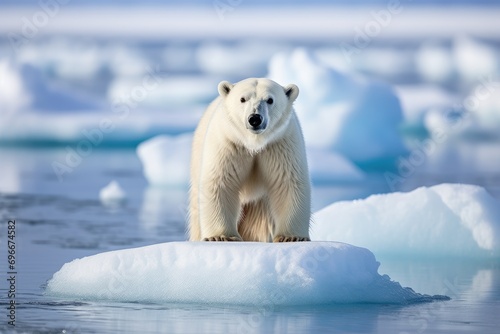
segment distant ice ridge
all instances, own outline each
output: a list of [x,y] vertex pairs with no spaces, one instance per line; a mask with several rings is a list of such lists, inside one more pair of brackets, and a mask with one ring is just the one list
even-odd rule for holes
[[380,195],[374,195],[362,200],[337,202],[319,211],[314,214],[314,224],[311,229],[311,239],[316,240],[339,240],[368,248],[378,256],[382,255],[405,255],[443,257],[451,256],[458,257],[469,257],[500,258],[500,203],[481,187],[471,185],[451,184],[441,184],[430,188],[422,187],[408,193],[395,193]]
[[[142,163],[144,175],[150,185],[169,186],[189,185],[190,178],[189,174],[192,139],[192,133],[187,133],[182,135],[174,136],[160,135],[145,141],[140,144],[137,149],[137,153]],[[356,166],[338,153],[308,148],[307,153],[311,179],[314,181],[323,182],[339,181],[342,182],[355,182],[364,179],[365,174]]]
[[403,115],[398,97],[388,85],[375,81],[340,72],[324,63],[311,52],[305,49],[299,48],[291,52],[279,53],[270,60],[268,77],[282,84],[293,83],[297,84],[300,90],[299,97],[295,103],[295,107],[303,128],[306,144],[313,147],[331,150],[341,154],[356,163],[366,163],[391,158],[407,152],[398,128],[403,124]]
[[441,296],[429,296],[420,294],[393,281],[386,275],[378,275],[379,264],[369,250],[342,243],[326,242],[315,242],[280,244],[250,243],[172,242],[132,249],[108,252],[75,260],[63,266],[48,283],[46,293],[52,296],[90,300],[108,300],[129,302],[182,303],[271,306],[347,303],[385,303],[402,304],[448,298]]
[[500,55],[493,45],[465,36],[461,36],[454,39],[450,48],[439,43],[430,41],[426,43],[422,44],[415,56],[415,61],[418,72],[425,79],[432,82],[447,82],[454,79],[459,78],[466,83],[475,83],[482,77],[499,74],[500,66]]

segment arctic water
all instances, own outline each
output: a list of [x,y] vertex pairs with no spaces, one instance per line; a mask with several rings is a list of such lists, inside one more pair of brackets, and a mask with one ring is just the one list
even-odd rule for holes
[[[421,293],[448,295],[452,300],[403,305],[366,304],[292,307],[244,306],[179,305],[146,303],[119,303],[52,298],[44,295],[44,285],[63,264],[74,259],[107,251],[186,239],[185,228],[187,189],[148,186],[143,176],[141,165],[134,150],[116,149],[96,151],[63,182],[59,182],[47,164],[58,154],[64,154],[63,149],[15,149],[3,148],[1,152],[4,175],[1,185],[17,192],[2,193],[0,198],[2,210],[2,237],[6,237],[7,217],[16,219],[18,266],[16,330],[20,332],[51,333],[179,332],[184,333],[219,332],[257,332],[302,333],[307,332],[366,333],[375,332],[394,333],[495,332],[499,323],[500,299],[500,270],[498,261],[485,261],[455,258],[396,258],[376,256],[381,265],[379,272]],[[313,187],[314,208],[318,209],[334,201],[365,197],[370,194],[388,192],[387,183],[377,173],[360,184],[318,184]],[[410,181],[419,184],[447,182],[451,180],[469,182],[475,180],[485,184],[498,198],[498,174],[483,180],[482,170],[473,170],[470,175],[462,176],[452,172],[444,176],[436,172],[429,172]],[[118,180],[127,193],[127,201],[120,206],[111,207],[101,204],[97,195],[100,188],[107,184],[110,178]],[[16,332],[3,319],[2,331]],[[2,283],[2,295],[7,296],[6,286]],[[2,254],[6,255],[5,244],[2,240]],[[2,301],[2,308],[6,310],[7,304]],[[2,282],[6,279],[3,271]]]

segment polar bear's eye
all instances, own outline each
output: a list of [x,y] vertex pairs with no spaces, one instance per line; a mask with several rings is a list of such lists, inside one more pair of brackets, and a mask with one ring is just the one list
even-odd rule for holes
[[266,101],[268,104],[271,104],[275,101],[271,98],[267,98],[269,99]]
[[240,100],[241,103],[245,103],[246,101],[247,100],[243,97],[241,97]]

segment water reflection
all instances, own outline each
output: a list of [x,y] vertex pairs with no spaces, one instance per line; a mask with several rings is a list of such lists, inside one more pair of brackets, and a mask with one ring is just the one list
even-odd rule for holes
[[[178,228],[184,228],[187,215],[187,205],[188,191],[187,187],[159,187],[149,186],[144,190],[142,203],[139,214],[139,219],[141,226],[145,231],[153,233],[160,229],[168,228],[168,226],[176,225]],[[184,232],[177,235],[178,239],[182,239]]]
[[[149,333],[265,333],[355,333],[374,332],[381,317],[389,318],[402,307],[375,305],[356,305],[293,307],[264,309],[258,306],[253,307],[249,306],[222,308],[206,306],[184,305],[172,305],[94,304],[88,307],[94,312],[83,312],[84,306],[78,307],[79,323],[85,324],[88,330],[98,328],[100,333],[134,332]],[[113,321],[102,322],[99,318],[113,318]]]

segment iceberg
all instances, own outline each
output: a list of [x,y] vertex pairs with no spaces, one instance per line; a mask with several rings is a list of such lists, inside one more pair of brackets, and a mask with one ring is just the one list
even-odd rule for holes
[[443,299],[448,297],[422,295],[393,281],[386,275],[378,275],[379,264],[369,250],[342,243],[328,242],[284,243],[280,244],[247,242],[243,243],[172,242],[137,248],[107,252],[75,260],[66,264],[49,280],[45,292],[50,296],[88,300],[103,300],[150,303],[190,303],[220,305],[297,305],[351,303],[381,303],[402,304]]
[[192,133],[175,136],[160,135],[141,143],[137,148],[137,153],[143,166],[144,175],[150,184],[164,186],[174,186],[185,185],[189,183],[190,175],[190,160],[192,141],[193,137]]
[[500,203],[484,189],[478,186],[457,184],[442,184],[431,187],[422,187],[407,193],[394,193],[371,196],[362,200],[336,202],[314,214],[314,224],[311,229],[311,240],[339,240],[368,248],[378,256],[407,256],[483,258],[500,258]]
[[341,154],[356,164],[364,164],[388,160],[407,152],[398,128],[403,122],[403,115],[399,99],[391,87],[381,82],[340,72],[322,62],[306,49],[296,49],[291,52],[277,54],[270,60],[268,77],[282,84],[293,83],[297,84],[300,90],[299,97],[295,103],[295,108],[303,129],[306,145],[327,150],[331,150]]

